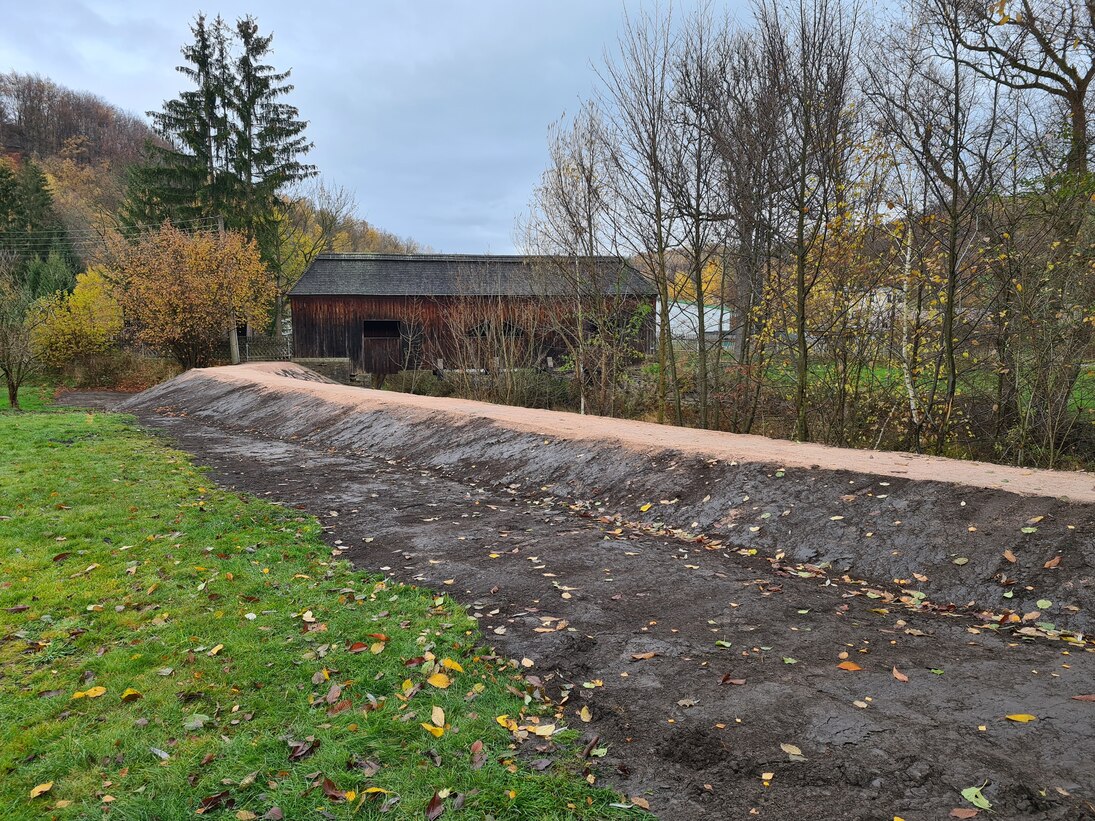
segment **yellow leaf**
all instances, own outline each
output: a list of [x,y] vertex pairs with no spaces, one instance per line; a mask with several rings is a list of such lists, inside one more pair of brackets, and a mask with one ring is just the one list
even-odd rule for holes
[[375,655],[381,653],[384,649],[386,645],[382,642],[378,641],[370,645],[370,652]]
[[444,731],[443,727],[437,726],[427,723],[421,723],[422,728],[426,730],[436,737],[440,737],[443,735]]
[[209,651],[208,656],[215,656],[223,649],[224,645],[222,644],[218,644]]
[[36,798],[48,792],[52,789],[53,783],[52,781],[48,781],[35,786],[30,792],[30,798]]
[[84,694],[87,698],[97,698],[103,695],[107,692],[107,688],[103,686],[96,686],[88,689]]
[[373,786],[365,788],[362,792],[366,795],[375,794],[382,794],[386,795],[391,793],[385,789]]
[[1029,714],[1011,714],[1006,716],[1008,720],[1019,723],[1026,723],[1037,720],[1036,716]]
[[462,673],[464,670],[458,662],[447,658],[442,658],[441,665],[446,669]]
[[436,726],[443,727],[445,724],[445,714],[443,709],[438,706],[433,706],[431,712],[431,720]]
[[551,724],[545,725],[538,725],[531,728],[533,733],[537,736],[544,737],[550,737],[555,731],[555,725]]
[[142,698],[143,696],[140,692],[132,688],[128,688],[121,694],[121,700],[125,702],[131,702]]
[[652,503],[646,503],[640,507],[640,511],[642,512],[646,512],[651,509],[652,505]]
[[427,682],[433,686],[442,689],[448,688],[451,683],[450,677],[443,673],[438,672],[431,675],[427,678]]
[[356,798],[357,794],[354,790],[349,790],[345,792],[345,797],[348,802],[352,802]]
[[588,706],[585,705],[584,704],[579,712],[579,716],[583,722],[587,723],[591,720],[592,716]]

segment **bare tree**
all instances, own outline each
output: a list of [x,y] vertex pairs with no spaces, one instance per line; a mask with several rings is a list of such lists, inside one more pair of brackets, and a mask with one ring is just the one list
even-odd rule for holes
[[969,53],[960,57],[965,64],[993,82],[1014,89],[1046,93],[1060,102],[1069,123],[1066,169],[1073,174],[1085,174],[1088,169],[1090,151],[1088,95],[1095,75],[1095,4],[1089,0],[1002,0],[996,4],[971,0],[948,0],[937,4],[937,18],[948,27],[950,38],[959,43]]
[[655,17],[643,12],[636,18],[627,17],[614,54],[606,57],[606,65],[601,77],[612,129],[611,158],[615,168],[617,222],[622,242],[658,291],[657,388],[657,420],[663,421],[671,392],[676,424],[683,424],[680,389],[670,321],[671,275],[669,259],[675,227],[675,215],[667,185],[666,172],[674,138],[669,120],[670,100],[673,84],[673,62],[676,45],[671,16]]

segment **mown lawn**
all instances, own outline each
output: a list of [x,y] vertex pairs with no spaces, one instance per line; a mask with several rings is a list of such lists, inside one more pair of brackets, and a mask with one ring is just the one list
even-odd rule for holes
[[573,730],[568,730],[511,663],[484,650],[474,622],[454,600],[354,572],[321,542],[318,522],[288,509],[216,490],[188,460],[115,415],[57,412],[0,415],[0,818],[192,819],[197,814],[229,819],[423,817],[436,792],[444,817],[558,818],[618,815],[613,794],[586,784]]
[[[44,383],[40,384],[27,384],[21,387],[18,393],[18,399],[21,409],[25,411],[38,411],[44,409],[51,403],[57,385]],[[9,411],[10,407],[6,386],[0,380],[0,411]]]

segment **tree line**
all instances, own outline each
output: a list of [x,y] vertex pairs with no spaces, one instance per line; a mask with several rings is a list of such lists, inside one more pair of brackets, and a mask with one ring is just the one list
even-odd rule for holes
[[[756,0],[747,23],[718,18],[708,6],[687,17],[650,13],[628,18],[618,42],[605,54],[588,101],[549,130],[549,166],[534,194],[524,236],[530,249],[561,255],[619,254],[636,262],[659,290],[659,331],[651,412],[659,421],[855,446],[888,447],[1048,466],[1095,459],[1095,352],[1095,260],[1089,90],[1095,71],[1095,6],[1075,0],[913,0],[900,13],[872,15],[855,0]],[[692,302],[697,332],[686,346],[670,332],[670,310]]]

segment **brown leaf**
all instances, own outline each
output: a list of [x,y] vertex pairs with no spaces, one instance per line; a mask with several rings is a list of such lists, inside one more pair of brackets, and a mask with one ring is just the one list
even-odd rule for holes
[[1017,561],[1016,557],[1013,552],[1009,549],[1005,549],[1002,555],[1008,562],[1013,563]]
[[630,800],[633,805],[645,810],[650,811],[650,806],[649,802],[645,799],[641,797],[637,796],[631,796]]
[[445,809],[444,803],[436,791],[426,808],[426,815],[427,821],[434,821],[442,815]]
[[229,791],[226,790],[201,799],[200,805],[197,811],[200,814],[222,807],[229,808],[234,805],[235,799],[231,796]]
[[295,761],[301,760],[311,754],[320,746],[320,742],[312,736],[308,736],[304,741],[289,741],[290,750],[289,761]]
[[266,812],[262,817],[263,821],[284,821],[284,814],[280,808],[275,806]]
[[646,660],[652,658],[657,655],[655,652],[646,652],[642,653],[636,653],[631,655],[632,661]]
[[894,666],[892,669],[893,678],[901,682],[909,682],[909,677],[905,674],[900,671]]
[[471,769],[478,770],[485,764],[486,756],[482,740],[476,740],[471,746]]
[[979,810],[970,808],[955,808],[950,811],[949,816],[958,819],[971,819],[979,815]]
[[351,653],[359,653],[367,651],[369,648],[369,644],[364,642],[358,641],[359,642],[354,642],[347,647],[347,651]]
[[854,662],[848,661],[844,661],[837,665],[838,668],[843,670],[850,671],[858,671],[862,670],[862,667]]
[[1082,695],[1077,695],[1072,697],[1073,700],[1081,701],[1086,702],[1095,702],[1095,694],[1086,694]]
[[371,777],[379,771],[381,765],[374,760],[362,758],[355,754],[352,754],[347,764],[348,769],[357,769],[361,771],[366,778]]
[[351,708],[353,702],[349,699],[343,699],[330,707],[327,711],[327,716],[332,717]]
[[328,705],[332,705],[339,701],[341,696],[342,690],[341,686],[337,684],[332,684],[324,699]]
[[740,686],[746,683],[746,679],[736,678],[732,677],[731,672],[723,675],[719,683],[721,685],[731,685]]
[[341,802],[346,800],[346,796],[344,792],[336,787],[336,786],[329,778],[324,777],[322,781],[321,787],[325,796],[334,802]]
[[1051,569],[1055,568],[1060,564],[1062,556],[1058,555],[1053,558],[1046,562],[1045,561],[1044,568],[1047,569]]

